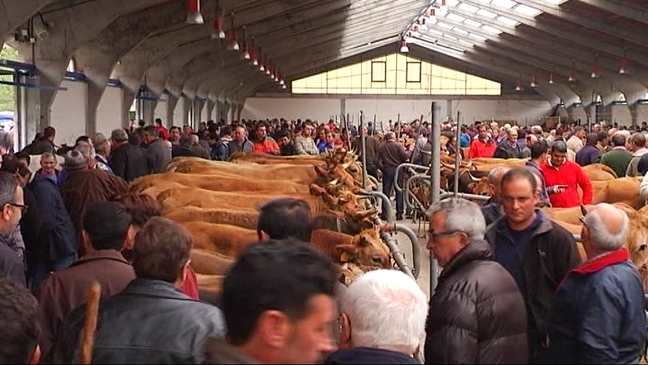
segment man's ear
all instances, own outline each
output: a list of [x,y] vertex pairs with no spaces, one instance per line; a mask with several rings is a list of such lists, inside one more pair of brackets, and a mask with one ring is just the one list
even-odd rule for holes
[[338,324],[340,333],[339,336],[339,342],[338,347],[341,349],[349,349],[353,347],[351,336],[352,329],[350,323],[350,321],[346,313],[341,313],[338,319],[339,323]]
[[85,252],[89,252],[93,250],[93,249],[90,238],[88,234],[85,230],[82,230],[81,235],[82,242],[84,249],[85,247]]
[[38,364],[41,358],[42,353],[41,352],[39,345],[37,345],[32,354],[29,364]]
[[138,230],[135,226],[131,225],[130,225],[127,232],[126,238],[122,247],[122,250],[132,250],[134,249],[135,241],[135,237],[138,231]]
[[270,238],[268,234],[264,231],[260,230],[257,230],[258,238],[261,241],[269,240]]

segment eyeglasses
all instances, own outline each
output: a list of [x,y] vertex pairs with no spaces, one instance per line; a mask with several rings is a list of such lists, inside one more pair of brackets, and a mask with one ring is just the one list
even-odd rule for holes
[[24,214],[27,212],[28,208],[28,206],[27,205],[23,205],[12,203],[7,203],[7,205],[9,205],[13,207],[19,208],[21,209],[21,213]]
[[427,231],[426,233],[426,237],[429,243],[430,242],[437,241],[439,238],[444,237],[455,235],[461,233],[465,233],[464,231],[458,230],[450,230],[446,231],[436,232],[431,231]]

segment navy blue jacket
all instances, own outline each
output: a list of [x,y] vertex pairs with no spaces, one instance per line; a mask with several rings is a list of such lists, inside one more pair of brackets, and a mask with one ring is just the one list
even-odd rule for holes
[[575,158],[575,162],[582,166],[586,166],[592,164],[600,163],[601,158],[601,154],[598,148],[593,145],[587,144],[576,153]]
[[551,363],[576,364],[620,364],[637,363],[646,339],[647,328],[644,307],[644,295],[641,279],[629,256],[627,249],[623,248],[583,264],[570,272],[556,293],[547,324],[549,355],[552,359]]
[[43,175],[37,174],[29,185],[29,190],[34,194],[42,220],[41,228],[36,240],[36,254],[39,259],[47,261],[55,261],[78,251],[79,244],[74,225],[68,213],[57,185],[49,178]]

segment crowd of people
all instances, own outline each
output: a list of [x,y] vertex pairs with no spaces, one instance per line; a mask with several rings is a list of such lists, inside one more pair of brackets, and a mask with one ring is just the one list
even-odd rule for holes
[[[624,245],[629,227],[627,215],[613,205],[599,204],[584,215],[581,237],[588,259],[581,265],[573,235],[550,220],[538,206],[574,206],[567,193],[573,183],[587,190],[579,172],[582,164],[608,161],[620,171],[641,174],[645,137],[639,132],[605,130],[615,147],[594,140],[577,126],[564,141],[564,129],[547,134],[534,127],[522,128],[481,123],[465,130],[455,142],[451,124],[444,125],[445,146],[429,140],[429,123],[390,123],[385,131],[371,126],[342,128],[334,122],[290,121],[244,121],[226,126],[223,121],[202,123],[195,132],[188,126],[166,129],[158,119],[155,125],[113,130],[110,136],[81,136],[70,150],[55,145],[56,131],[50,126],[21,152],[3,154],[0,177],[0,363],[75,363],[83,346],[89,283],[99,282],[102,300],[99,309],[92,358],[93,363],[165,363],[250,364],[323,363],[327,364],[506,363],[637,363],[647,340],[643,285]],[[391,193],[398,165],[408,161],[423,164],[431,148],[441,148],[448,154],[465,152],[468,157],[530,158],[526,168],[497,168],[491,174],[496,193],[489,204],[482,207],[459,198],[432,204],[426,245],[443,269],[429,302],[415,280],[394,269],[366,272],[347,287],[340,282],[338,267],[310,246],[313,213],[305,201],[280,197],[259,208],[258,237],[237,259],[224,280],[218,307],[200,300],[196,276],[191,265],[192,236],[183,226],[162,217],[161,204],[148,195],[128,193],[128,183],[143,175],[161,172],[173,157],[189,156],[222,161],[234,153],[254,151],[273,155],[318,154],[337,146],[357,150],[364,137],[368,174],[383,180],[383,192]],[[404,216],[403,197],[396,193],[396,218]],[[624,168],[618,162],[618,150],[632,154]],[[64,153],[63,169],[57,168],[57,153]],[[38,154],[38,170],[29,169]],[[621,137],[631,152],[620,149]]]

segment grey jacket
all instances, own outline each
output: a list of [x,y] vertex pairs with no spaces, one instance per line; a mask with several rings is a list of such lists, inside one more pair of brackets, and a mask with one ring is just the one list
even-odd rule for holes
[[150,173],[160,173],[165,171],[167,164],[171,161],[172,157],[171,149],[168,148],[165,142],[161,139],[158,139],[148,145],[146,149],[146,153],[148,164],[148,169]]

